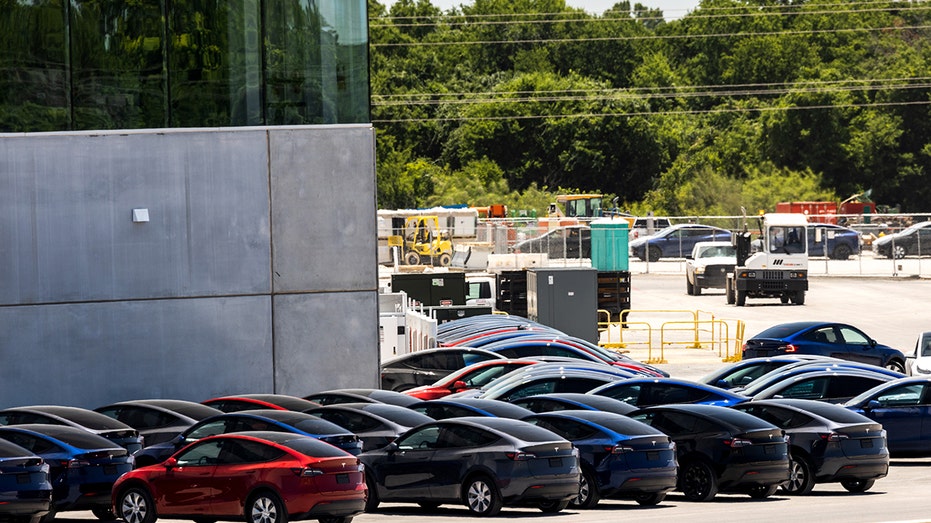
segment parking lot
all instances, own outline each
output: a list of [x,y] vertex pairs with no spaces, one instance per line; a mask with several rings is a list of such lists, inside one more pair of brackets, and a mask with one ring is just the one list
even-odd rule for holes
[[[746,322],[748,337],[773,324],[804,319],[835,320],[854,324],[881,342],[908,351],[921,330],[931,330],[931,318],[927,311],[928,298],[931,294],[931,281],[915,278],[814,276],[811,281],[809,298],[804,306],[782,305],[776,300],[750,300],[745,308],[726,305],[723,293],[710,290],[700,296],[686,296],[683,274],[676,272],[671,262],[660,262],[654,269],[668,263],[664,270],[632,275],[632,304],[634,309],[701,309],[722,318],[737,318]],[[889,475],[864,494],[850,494],[838,484],[817,485],[811,496],[791,497],[778,494],[767,500],[753,500],[747,495],[721,495],[708,503],[687,502],[679,493],[672,493],[657,507],[642,507],[631,501],[603,500],[595,510],[583,511],[568,509],[556,515],[544,515],[539,510],[507,508],[492,521],[544,519],[567,522],[604,522],[635,518],[637,522],[664,521],[716,522],[751,518],[755,521],[796,521],[814,517],[853,522],[880,522],[931,521],[931,499],[924,496],[931,487],[931,458],[893,458]],[[463,506],[447,505],[429,513],[414,505],[385,503],[378,514],[364,514],[353,520],[359,523],[402,521],[409,523],[450,523],[472,518]],[[712,350],[676,348],[667,350],[668,363],[660,365],[676,377],[695,378],[724,364]],[[90,512],[62,513],[56,520],[75,523],[96,519]],[[638,357],[637,350],[631,350],[631,356]]]

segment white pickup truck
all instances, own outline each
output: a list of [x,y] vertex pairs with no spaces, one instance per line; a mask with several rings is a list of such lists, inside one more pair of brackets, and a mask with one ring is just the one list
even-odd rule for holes
[[703,288],[725,288],[727,274],[733,271],[736,264],[736,250],[730,241],[697,242],[686,262],[686,289],[688,295],[700,295]]

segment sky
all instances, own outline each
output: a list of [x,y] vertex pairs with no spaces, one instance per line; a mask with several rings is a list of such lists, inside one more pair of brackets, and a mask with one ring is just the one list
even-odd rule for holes
[[[657,8],[661,9],[667,20],[677,19],[683,17],[698,6],[699,0],[631,0],[631,4],[640,3],[646,7]],[[566,0],[567,6],[584,9],[594,14],[599,14],[611,8],[619,0]],[[432,4],[444,10],[464,4],[471,4],[471,0],[431,0]],[[380,0],[384,5],[389,6],[394,2],[391,0]]]

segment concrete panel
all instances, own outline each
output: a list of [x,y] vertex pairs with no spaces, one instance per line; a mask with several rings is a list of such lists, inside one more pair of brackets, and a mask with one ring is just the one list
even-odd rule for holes
[[274,292],[303,292],[377,290],[376,213],[374,163],[374,130],[367,125],[296,130],[271,130],[269,139],[272,204],[273,254]]
[[379,354],[377,293],[367,292],[324,293],[274,296],[276,392],[301,396],[321,390],[358,387],[377,388],[379,380]]
[[56,404],[94,408],[114,401],[148,398],[173,398],[201,401],[218,395],[247,392],[273,392],[273,370],[270,296],[192,299],[11,307],[0,307],[0,329],[7,341],[0,343],[0,354],[5,378],[0,381],[0,406]]
[[[53,134],[8,136],[0,140],[0,267],[0,304],[13,304],[266,293],[270,291],[270,240],[267,151],[265,130]],[[132,209],[147,208],[150,222],[133,223]]]

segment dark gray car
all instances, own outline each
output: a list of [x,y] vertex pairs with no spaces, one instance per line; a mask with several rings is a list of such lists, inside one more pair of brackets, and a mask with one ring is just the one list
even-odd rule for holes
[[430,510],[442,504],[465,504],[473,515],[494,516],[506,505],[535,505],[544,512],[559,512],[578,494],[580,475],[578,452],[570,442],[550,431],[518,420],[488,417],[463,417],[428,423],[406,433],[384,448],[361,454],[360,458],[365,465],[368,496],[366,511],[373,512],[380,502],[412,502]]

